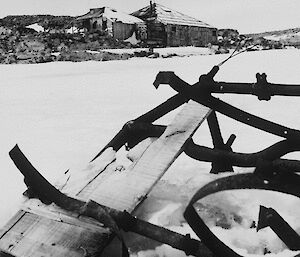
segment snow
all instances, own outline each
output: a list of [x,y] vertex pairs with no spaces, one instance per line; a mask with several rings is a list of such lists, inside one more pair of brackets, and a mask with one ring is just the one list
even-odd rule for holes
[[136,45],[141,41],[136,38],[136,34],[134,31],[133,33],[130,37],[123,41],[126,42],[127,42],[131,44],[132,45]]
[[[156,91],[152,84],[157,73],[162,70],[172,70],[183,79],[192,84],[198,80],[200,74],[205,73],[214,65],[225,59],[228,55],[209,55],[205,56],[177,57],[169,59],[136,58],[125,61],[71,63],[67,62],[27,65],[1,65],[0,74],[2,81],[0,88],[0,116],[1,120],[0,177],[0,222],[2,226],[17,210],[24,190],[23,179],[8,156],[9,150],[17,143],[35,167],[52,183],[62,176],[65,171],[69,169],[74,172],[86,168],[94,171],[94,166],[85,166],[96,154],[121,128],[125,122],[133,119],[164,101],[175,93],[168,87],[163,85]],[[259,204],[274,208],[299,232],[300,201],[294,197],[281,194],[253,190],[245,192],[236,191],[214,195],[202,200],[208,211],[218,207],[231,222],[232,229],[226,230],[216,226],[216,219],[207,213],[206,220],[214,232],[239,252],[247,252],[249,256],[261,256],[262,249],[266,246],[274,252],[265,256],[292,256],[296,253],[288,251],[271,230],[265,229],[257,233],[248,228],[251,221],[257,220]],[[182,210],[196,190],[208,182],[221,176],[208,173],[211,165],[192,160],[182,154],[174,163],[141,208],[138,214],[155,223],[185,234],[192,233],[182,217]],[[217,81],[255,82],[255,73],[266,72],[269,81],[275,83],[300,84],[299,61],[300,51],[296,49],[252,52],[247,52],[231,60],[224,65],[216,76]],[[269,102],[261,102],[252,96],[220,95],[219,97],[243,109],[265,118],[293,128],[300,128],[300,121],[298,113],[299,100],[294,97],[275,97]],[[225,141],[231,133],[238,135],[232,150],[243,152],[252,152],[259,151],[280,139],[277,137],[239,123],[218,114]],[[186,256],[181,252],[163,245],[151,249],[147,249],[131,254],[138,257],[153,256]],[[212,146],[206,122],[197,132],[194,137],[196,143]],[[150,142],[145,142],[129,154],[135,160]],[[112,150],[108,149],[103,158],[109,162],[116,157]],[[168,124],[172,119],[173,113],[157,122],[161,124]],[[233,212],[243,218],[241,224],[236,223],[231,217]],[[288,158],[300,159],[299,153],[288,154]],[[83,174],[78,173],[77,182],[82,178]],[[244,172],[243,168],[236,172]]]
[[25,27],[28,28],[35,30],[37,32],[44,32],[44,27],[41,26],[37,23],[33,23],[35,24],[32,24]]
[[111,20],[118,21],[123,22],[121,23],[131,24],[140,23],[144,23],[143,20],[140,19],[131,15],[121,12],[109,7],[105,7],[105,11],[103,16]]

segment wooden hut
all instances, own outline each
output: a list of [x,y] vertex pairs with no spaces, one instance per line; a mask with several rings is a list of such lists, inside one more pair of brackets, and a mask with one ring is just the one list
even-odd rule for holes
[[122,40],[129,38],[135,32],[138,37],[143,38],[146,27],[144,21],[138,18],[131,15],[120,12],[115,9],[108,7],[104,7],[100,8],[95,8],[91,9],[87,14],[77,17],[77,21],[82,23],[88,32],[93,32],[100,31],[105,32],[117,39]]
[[147,40],[148,44],[167,46],[187,46],[191,45],[196,46],[204,46],[210,43],[215,43],[217,40],[217,29],[210,25],[194,18],[173,10],[160,4],[150,2],[150,5],[143,8],[131,14],[145,21],[147,25]]

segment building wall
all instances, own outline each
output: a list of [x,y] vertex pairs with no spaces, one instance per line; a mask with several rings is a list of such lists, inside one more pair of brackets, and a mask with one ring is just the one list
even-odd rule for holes
[[147,30],[148,36],[147,40],[148,44],[167,46],[204,46],[210,43],[217,43],[217,29],[213,28],[198,27],[194,26],[178,25],[169,24],[165,25],[154,20],[147,23]]
[[167,45],[170,46],[204,46],[210,43],[215,43],[217,39],[217,36],[216,29],[208,28],[197,27],[181,25],[174,25],[168,24],[167,26],[166,24],[167,40]]
[[161,23],[154,20],[153,21],[147,22],[147,43],[150,45],[156,45],[167,46],[167,34],[166,27]]
[[109,20],[105,19],[105,20],[101,17],[97,18],[93,18],[88,20],[87,30],[90,32],[101,31],[106,31],[110,34],[112,35],[113,33],[113,22]]
[[89,32],[104,31],[115,38],[120,40],[124,40],[132,36],[133,32],[135,31],[139,39],[145,39],[147,34],[147,31],[146,26],[144,23],[138,24],[128,24],[120,22],[114,22],[108,19],[103,19],[103,17],[98,17],[100,18],[94,18],[84,21],[84,26],[87,30]]

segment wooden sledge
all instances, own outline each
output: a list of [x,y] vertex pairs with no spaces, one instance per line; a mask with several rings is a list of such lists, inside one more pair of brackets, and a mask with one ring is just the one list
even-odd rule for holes
[[[85,201],[92,200],[102,205],[121,211],[125,210],[130,213],[136,210],[170,166],[183,150],[184,144],[194,133],[211,112],[209,108],[190,100],[175,117],[173,121],[166,129],[163,134],[146,149],[140,158],[124,171],[118,171],[116,162],[100,163],[101,156],[91,163],[86,171],[86,175],[89,179],[69,196]],[[54,256],[59,257],[99,256],[114,236],[112,231],[95,220],[66,211],[53,204],[48,206],[36,199],[26,200],[22,208],[2,229],[0,235],[0,248],[3,252],[0,256],[37,257],[47,257]],[[73,185],[71,180],[62,188],[62,192]]]

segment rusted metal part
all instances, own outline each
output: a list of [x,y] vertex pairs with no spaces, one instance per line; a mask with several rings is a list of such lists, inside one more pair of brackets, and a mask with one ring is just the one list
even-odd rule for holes
[[193,208],[194,203],[211,194],[227,190],[240,189],[259,189],[275,191],[290,194],[300,198],[300,192],[299,188],[300,180],[300,176],[293,172],[283,172],[274,170],[272,164],[264,164],[256,169],[254,173],[239,174],[223,178],[221,178],[209,183],[203,187],[193,196],[184,213],[184,217],[193,230],[201,240],[216,256],[229,257],[242,257],[238,254],[235,251],[225,244],[213,234],[197,213],[194,207]]
[[[231,140],[228,144],[228,141],[225,145],[224,142],[221,132],[218,120],[215,112],[213,110],[212,112],[207,119],[208,124],[211,134],[214,147],[214,149],[218,149],[226,151],[232,151],[231,146],[234,140]],[[233,168],[231,164],[225,159],[219,159],[212,162],[212,168],[210,172],[216,174],[222,172],[229,172],[227,171],[233,172]]]
[[159,105],[153,109],[131,121],[127,122],[123,127],[111,141],[91,160],[91,162],[93,161],[101,155],[105,150],[106,149],[112,146],[114,150],[118,150],[125,144],[128,137],[128,130],[127,126],[133,124],[146,124],[151,125],[151,123],[160,118],[171,111],[177,108],[183,104],[188,101],[188,99],[180,94],[176,94],[176,95],[170,98],[163,103]]
[[10,156],[17,167],[24,176],[26,184],[34,194],[34,197],[39,199],[46,204],[54,203],[61,208],[68,211],[93,218],[112,230],[123,243],[123,256],[127,256],[124,242],[121,234],[118,228],[122,228],[126,231],[131,231],[155,240],[169,245],[177,249],[185,251],[187,254],[202,257],[213,257],[213,255],[204,244],[197,240],[189,238],[189,234],[185,236],[138,219],[127,212],[123,212],[112,208],[107,207],[93,201],[85,202],[68,196],[62,193],[49,183],[32,165],[21,151],[17,145],[9,152]]
[[213,91],[211,86],[214,82],[211,78],[204,75],[201,76],[199,82],[191,86],[187,83],[181,79],[172,72],[159,72],[154,83],[153,83],[156,88],[161,84],[167,84],[171,86],[174,90],[180,93],[184,96],[195,101],[204,105],[229,117],[248,125],[267,132],[281,137],[295,140],[300,141],[300,131],[286,127],[264,119],[251,114],[247,112],[241,110],[223,101],[210,95]]
[[196,144],[190,139],[186,144],[185,150],[184,152],[190,157],[197,160],[206,162],[223,161],[223,160],[229,163],[233,166],[244,167],[256,167],[260,161],[272,161],[272,165],[277,169],[282,170],[290,169],[296,172],[300,172],[300,161],[295,160],[279,159],[282,156],[288,153],[296,151],[300,151],[300,146],[294,142],[288,140],[284,140],[277,143],[261,151],[254,153],[240,153],[229,151],[217,149],[213,149],[205,146],[201,146]]
[[[225,94],[223,93],[240,94],[245,94],[259,96],[259,94],[257,91],[256,84],[254,83],[229,82],[228,82],[213,82],[211,85],[211,92],[214,93],[218,93]],[[300,85],[295,85],[281,84],[271,83],[267,82],[268,90],[269,94],[272,96],[300,96]]]
[[[234,94],[241,94],[254,95],[261,98],[260,100],[269,100],[263,98],[268,98],[268,96],[300,96],[300,85],[293,85],[285,84],[271,83],[267,82],[265,75],[258,74],[255,76],[258,76],[257,81],[259,83],[253,83],[231,82],[219,82],[212,80],[219,70],[219,66],[214,66],[211,71],[206,74],[209,84],[209,93]],[[156,80],[154,85],[157,89],[159,84],[163,84],[167,83],[169,82],[161,77],[158,77],[158,80]],[[175,76],[174,72],[166,72],[169,73],[173,73]],[[159,80],[165,81],[163,83]],[[267,89],[264,88],[267,87]]]
[[0,251],[0,257],[16,257],[8,252],[1,250]]
[[[267,160],[272,161],[275,168],[280,169],[292,169],[300,173],[300,161],[295,160],[279,159],[281,157],[291,152],[300,151],[300,144],[292,140],[282,140],[263,150],[255,153],[238,153],[231,150],[231,145],[234,140],[235,136],[231,134],[223,149],[217,148],[212,149],[204,146],[197,145],[191,139],[186,143],[184,151],[191,158],[201,161],[216,163],[226,163],[226,165],[242,167],[256,167],[259,160]],[[109,145],[117,150],[122,146],[127,144],[130,149],[143,140],[149,137],[160,137],[165,130],[166,126],[160,125],[155,125],[142,122],[138,122],[132,121],[124,125],[124,129],[126,126],[126,134],[118,138],[114,138]]]
[[[193,94],[199,95],[199,93],[208,96],[212,93],[222,93],[253,94],[259,96],[259,98],[268,98],[268,95],[300,95],[300,86],[296,85],[292,85],[272,84],[267,82],[264,75],[257,75],[258,83],[237,83],[215,82],[213,78],[219,70],[219,66],[214,66],[209,73],[200,77],[200,81],[194,85]],[[180,84],[181,87],[189,88],[190,85],[177,77],[173,72],[161,72],[156,78],[154,85],[157,89],[160,84],[170,84],[176,91],[180,92],[163,103],[148,112],[125,124],[123,128],[118,133],[91,161],[93,161],[103,153],[105,149],[112,147],[116,150],[120,149],[126,142],[128,135],[127,124],[133,123],[135,124],[141,122],[150,124],[161,117],[185,103],[190,99],[195,100],[190,94],[174,88],[176,84]],[[201,102],[207,106],[228,116],[255,127],[286,138],[291,135],[295,134],[293,130],[262,119],[253,115],[242,111],[219,100],[214,98],[204,101],[201,97]],[[270,124],[272,129],[268,131],[268,127]],[[222,105],[221,107],[217,108],[218,105]],[[295,133],[299,135],[298,136],[300,139],[299,133]]]
[[254,85],[255,95],[257,95],[259,100],[263,100],[268,101],[271,99],[271,95],[266,77],[267,77],[265,73],[259,74],[261,73],[257,73],[256,75],[257,83]]
[[[247,167],[256,167],[259,160],[268,160],[272,161],[275,168],[280,169],[291,169],[300,172],[300,161],[294,160],[278,159],[286,154],[297,151],[300,151],[300,144],[291,140],[285,140],[278,142],[263,150],[255,153],[241,153],[233,152],[230,146],[234,140],[235,136],[231,135],[226,144],[222,147],[212,149],[204,146],[197,145],[190,139],[185,145],[184,152],[190,157],[197,160],[206,162],[219,163],[232,166]],[[143,140],[149,137],[158,137],[162,135],[166,128],[164,125],[155,125],[142,122],[137,122],[133,121],[125,124],[126,132],[122,137],[116,138],[110,143],[110,146],[117,150],[124,145],[127,145],[130,149]]]
[[267,208],[263,206],[260,206],[258,223],[257,224],[257,231],[267,227],[270,227],[286,245],[289,249],[294,250],[300,250],[300,237],[297,233],[273,208]]
[[178,233],[174,232],[162,227],[157,226],[145,221],[136,218],[126,212],[123,217],[120,217],[120,221],[121,225],[120,226],[126,231],[131,231],[136,233],[147,237],[162,243],[169,245],[174,248],[184,251],[188,255],[203,257],[208,257],[213,256],[212,251],[208,250],[206,246],[199,241],[191,238],[189,235],[182,235]]
[[101,155],[107,148],[111,147],[116,151],[117,151],[124,145],[128,146],[130,148],[134,147],[137,144],[148,137],[157,137],[161,135],[166,127],[158,125],[154,125],[150,123],[139,121],[133,120],[128,122],[123,126],[123,127],[116,135],[91,161],[92,162],[93,161]]
[[167,127],[163,125],[154,125],[150,123],[143,122],[139,122],[134,120],[135,121],[129,122],[126,124],[126,128],[128,137],[125,144],[128,149],[132,148],[145,139],[149,137],[153,137],[157,138],[161,136]]
[[264,73],[261,74],[257,73],[256,75],[257,83],[243,83],[221,82],[214,82],[213,78],[219,70],[219,66],[214,66],[205,76],[210,85],[210,93],[226,93],[245,94],[249,94],[257,96],[259,100],[265,100],[267,101],[271,99],[271,96],[279,95],[286,96],[300,96],[300,85],[290,85],[276,84],[268,83],[266,79],[266,74]]
[[188,101],[188,99],[180,94],[177,94],[175,95],[153,109],[135,119],[133,119],[137,122],[144,122],[151,123],[155,121],[171,111],[179,107]]

